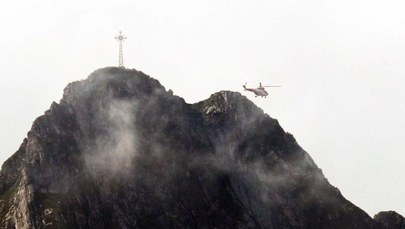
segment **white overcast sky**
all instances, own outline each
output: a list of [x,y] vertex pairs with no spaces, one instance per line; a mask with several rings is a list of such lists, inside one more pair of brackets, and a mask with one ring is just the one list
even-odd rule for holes
[[[124,45],[124,63],[126,67],[140,70],[157,79],[168,89],[192,103],[208,98],[210,94],[222,90],[241,91],[272,117],[278,119],[283,128],[294,135],[301,146],[310,154],[332,184],[340,189],[344,196],[372,216],[382,210],[394,210],[405,216],[405,141],[405,1],[399,0],[310,0],[230,0],[122,1],[17,0],[2,2],[0,10],[0,163],[17,150],[35,118],[48,109],[52,101],[60,101],[66,83],[85,78],[96,69],[117,64],[118,43],[113,39],[120,29],[128,38]],[[264,84],[280,84],[284,87],[270,90],[270,96],[266,99],[257,98],[241,90],[245,82],[254,87],[260,82]]]

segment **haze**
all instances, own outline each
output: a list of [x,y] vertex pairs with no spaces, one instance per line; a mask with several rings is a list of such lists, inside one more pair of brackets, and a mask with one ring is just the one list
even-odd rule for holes
[[[405,1],[330,0],[238,1],[81,1],[21,0],[4,2],[0,10],[1,38],[0,51],[0,162],[4,161],[17,150],[35,118],[48,109],[52,101],[59,101],[65,87],[69,82],[85,78],[93,71],[101,67],[118,65],[118,43],[113,39],[120,29],[128,38],[124,44],[124,66],[142,71],[158,80],[168,89],[192,103],[208,98],[210,94],[222,90],[240,91],[272,117],[278,119],[283,128],[294,135],[301,146],[310,154],[332,184],[340,189],[344,196],[372,216],[381,210],[394,210],[405,216],[405,171],[403,166],[405,149],[403,138],[405,134],[405,14]],[[245,82],[255,87],[259,82],[284,86],[268,90],[270,95],[267,99],[257,98],[241,89]]]

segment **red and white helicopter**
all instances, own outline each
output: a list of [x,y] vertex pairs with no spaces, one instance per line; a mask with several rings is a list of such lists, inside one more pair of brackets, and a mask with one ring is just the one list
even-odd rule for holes
[[245,91],[250,91],[254,93],[256,98],[258,96],[266,98],[268,94],[268,93],[265,89],[265,87],[282,87],[280,86],[262,86],[261,82],[260,84],[259,82],[259,87],[257,88],[248,88],[246,87],[247,83],[244,84],[246,85],[242,85]]

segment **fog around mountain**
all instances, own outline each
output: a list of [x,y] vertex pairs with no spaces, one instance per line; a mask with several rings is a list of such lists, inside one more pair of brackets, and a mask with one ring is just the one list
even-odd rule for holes
[[[0,10],[2,28],[0,39],[0,104],[3,109],[0,115],[0,156],[3,162],[17,150],[36,116],[42,115],[52,101],[60,101],[65,84],[84,78],[97,68],[116,65],[118,48],[114,37],[120,28],[128,38],[124,44],[124,63],[127,67],[139,69],[158,79],[164,85],[189,103],[205,100],[215,91],[228,90],[241,92],[267,113],[278,120],[285,130],[292,133],[304,149],[308,151],[331,183],[339,188],[345,196],[372,216],[381,210],[395,210],[405,215],[403,199],[405,174],[403,168],[405,146],[401,144],[405,128],[404,92],[404,30],[403,2],[394,0],[382,1],[258,1],[254,3],[243,1],[218,1],[214,3],[203,1],[178,1],[174,4],[167,1],[79,1],[56,2],[44,0],[34,1],[6,1]],[[245,82],[254,88],[260,81],[264,84],[282,84],[282,88],[269,91],[271,95],[266,99],[257,99],[241,90]]]
[[337,188],[330,184],[308,153],[300,147],[292,134],[285,132],[276,119],[272,118],[238,92],[222,91],[213,94],[207,99],[190,105],[180,97],[167,90],[156,80],[140,71],[114,67],[108,67],[94,71],[86,80],[72,82],[65,88],[63,97],[58,103],[54,102],[46,112],[35,120],[31,129],[18,150],[4,164],[0,172],[0,225],[4,228],[222,228],[325,228],[381,229],[403,227],[405,219],[394,211],[379,213],[374,219],[345,198]]

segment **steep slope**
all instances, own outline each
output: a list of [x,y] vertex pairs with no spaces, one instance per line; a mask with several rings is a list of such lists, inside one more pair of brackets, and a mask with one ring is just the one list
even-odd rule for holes
[[364,212],[345,199],[335,187],[331,186],[310,157],[297,143],[291,134],[286,133],[277,122],[239,93],[224,91],[216,93],[206,100],[195,104],[187,104],[182,98],[172,95],[157,81],[139,71],[116,68],[104,68],[94,72],[85,80],[69,84],[60,103],[53,103],[46,113],[35,120],[31,130],[18,151],[3,164],[0,174],[0,225],[5,228],[244,228],[378,228],[376,223]]

